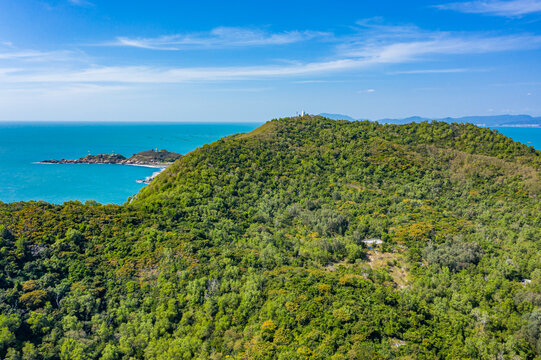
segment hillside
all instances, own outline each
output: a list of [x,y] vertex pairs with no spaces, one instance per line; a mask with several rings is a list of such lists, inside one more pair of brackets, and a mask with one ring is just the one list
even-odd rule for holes
[[0,357],[58,359],[368,359],[505,358],[538,359],[541,355],[541,153],[491,130],[469,125],[438,122],[397,125],[342,121],[309,116],[272,120],[250,133],[233,135],[188,153],[170,166],[124,206],[71,202],[59,206],[40,202],[0,204],[0,299]]

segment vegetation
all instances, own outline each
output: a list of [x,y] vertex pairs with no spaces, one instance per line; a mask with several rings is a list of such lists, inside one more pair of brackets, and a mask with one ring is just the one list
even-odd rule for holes
[[134,154],[128,159],[127,159],[126,163],[166,163],[173,162],[180,158],[182,155],[174,152],[170,152],[166,150],[161,150],[155,149],[157,150],[150,150],[144,151]]
[[[462,124],[428,123],[400,125],[339,121],[307,116],[270,121],[253,132],[231,136],[184,155],[124,206],[74,202],[57,205],[40,202],[0,204],[0,357],[11,359],[429,359],[445,358],[478,359],[541,359],[541,184],[540,177],[541,153],[490,130]],[[369,250],[362,240],[369,238],[383,239],[383,245]]]

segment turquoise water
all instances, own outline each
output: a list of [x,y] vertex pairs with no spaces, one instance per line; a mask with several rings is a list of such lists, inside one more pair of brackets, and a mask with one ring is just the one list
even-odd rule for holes
[[[236,133],[250,131],[260,124],[116,124],[0,123],[0,201],[9,202],[35,200],[43,200],[54,203],[62,203],[69,200],[93,200],[103,203],[124,203],[128,197],[138,192],[143,185],[135,182],[152,174],[157,169],[120,165],[90,164],[37,164],[36,162],[48,159],[77,158],[87,154],[110,153],[114,152],[128,156],[140,151],[157,148],[177,152],[184,154],[200,146],[214,141],[224,136]],[[541,150],[541,128],[507,128],[497,128],[502,134]]]
[[536,150],[541,150],[541,127],[536,128],[514,127],[495,127],[499,132],[506,136],[511,138],[516,141],[520,142],[529,146],[533,146]]
[[78,158],[87,154],[110,153],[114,152],[128,156],[140,151],[159,148],[184,154],[204,144],[210,143],[224,136],[236,133],[250,131],[260,124],[95,124],[27,123],[0,123],[0,201],[9,202],[35,200],[43,200],[54,203],[62,203],[69,200],[94,200],[100,203],[111,203],[120,204],[139,191],[144,185],[135,182],[152,174],[157,169],[134,166],[98,164],[36,164],[47,159]]

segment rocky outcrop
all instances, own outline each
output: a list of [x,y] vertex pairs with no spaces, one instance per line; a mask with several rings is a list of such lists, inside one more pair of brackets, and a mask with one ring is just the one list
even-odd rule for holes
[[48,160],[42,161],[42,163],[65,164],[71,163],[100,164],[119,164],[123,163],[128,159],[124,156],[119,154],[111,154],[113,155],[105,154],[99,154],[97,155],[89,155],[82,157],[78,159],[74,159]]
[[105,154],[89,155],[77,159],[45,160],[41,163],[56,164],[115,164],[156,166],[163,165],[165,166],[173,162],[183,155],[174,152],[170,152],[166,150],[159,150],[150,150],[137,153],[128,158],[120,154]]

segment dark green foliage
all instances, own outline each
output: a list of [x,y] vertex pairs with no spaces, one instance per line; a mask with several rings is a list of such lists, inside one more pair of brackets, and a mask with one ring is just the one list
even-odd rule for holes
[[[492,131],[469,125],[434,123],[399,125],[338,121],[309,116],[271,121],[250,133],[231,136],[196,150],[179,159],[128,204],[116,206],[71,201],[60,206],[39,202],[0,204],[0,357],[17,359],[337,359],[538,358],[541,296],[541,208],[540,153]],[[378,238],[384,242],[373,251],[366,248],[363,239]]]
[[537,307],[533,312],[526,315],[526,334],[527,338],[530,342],[536,349],[538,353],[541,353],[541,309]]
[[182,155],[174,152],[170,152],[166,150],[149,150],[143,151],[133,155],[126,161],[129,163],[148,163],[173,162],[181,157]]
[[476,265],[481,259],[483,251],[477,243],[473,242],[469,243],[458,239],[454,239],[438,246],[431,244],[424,249],[424,256],[429,263],[447,267],[453,271],[459,271],[471,265]]

